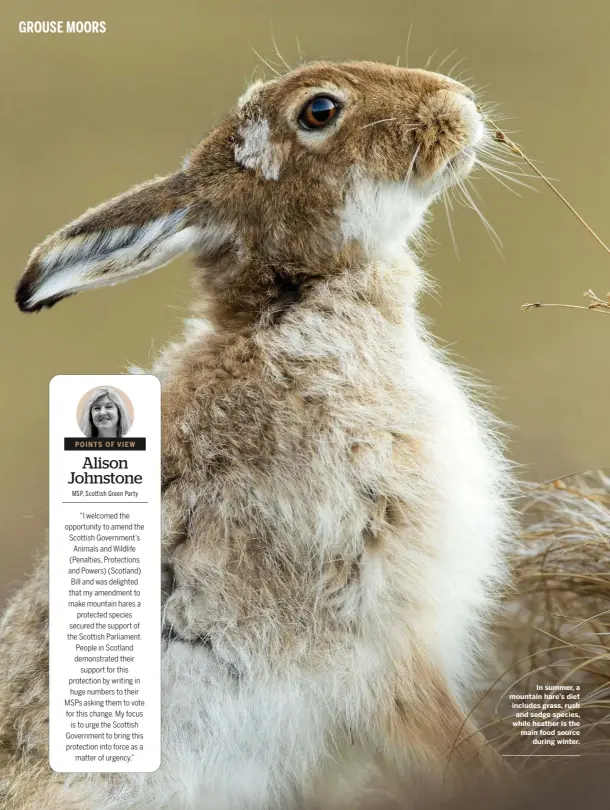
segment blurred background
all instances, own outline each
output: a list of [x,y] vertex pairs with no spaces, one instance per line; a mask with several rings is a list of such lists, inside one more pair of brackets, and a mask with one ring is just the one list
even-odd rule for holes
[[[1,192],[3,258],[0,279],[0,342],[3,366],[0,423],[0,605],[30,567],[32,550],[43,545],[47,523],[47,424],[49,379],[57,373],[121,373],[129,363],[147,366],[156,349],[178,331],[191,299],[189,259],[184,259],[130,284],[80,295],[34,317],[20,314],[13,302],[14,286],[30,251],[42,238],[90,207],[154,175],[172,172],[192,145],[225,113],[252,78],[268,71],[254,51],[279,66],[272,39],[290,64],[299,61],[299,46],[306,59],[364,59],[403,64],[410,29],[409,65],[434,69],[447,57],[443,70],[463,59],[455,74],[487,87],[483,98],[500,103],[505,127],[550,176],[602,237],[610,240],[608,46],[610,3],[592,0],[577,6],[552,0],[461,0],[309,0],[303,3],[266,0],[194,0],[64,1],[8,1],[0,11]],[[439,284],[439,296],[426,299],[425,310],[438,337],[461,362],[493,386],[497,413],[510,424],[510,452],[528,479],[544,480],[580,470],[610,465],[610,436],[606,422],[610,381],[607,358],[610,318],[604,314],[565,309],[520,311],[524,301],[585,303],[581,293],[590,287],[603,296],[610,287],[610,259],[542,183],[531,181],[542,193],[519,189],[519,198],[485,174],[477,180],[483,211],[504,242],[503,255],[498,254],[475,212],[459,207],[451,214],[460,257],[455,254],[442,204],[437,207],[425,264]],[[105,20],[106,34],[19,34],[21,20]]]

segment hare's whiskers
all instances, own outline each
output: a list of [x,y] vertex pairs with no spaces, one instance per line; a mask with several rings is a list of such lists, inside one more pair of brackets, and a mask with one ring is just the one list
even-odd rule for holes
[[455,55],[457,48],[455,48],[445,57],[444,57],[438,65],[435,72],[440,73],[442,67],[451,57]]
[[428,70],[431,62],[434,57],[438,51],[438,49],[435,49],[430,55],[427,60],[424,67],[425,70]]
[[409,68],[408,67],[409,46],[410,42],[413,25],[413,22],[410,23],[409,30],[407,40],[405,48],[405,67]]
[[390,118],[386,118],[377,120],[369,123],[362,126],[361,129],[365,129],[381,123],[388,122],[396,121],[399,119],[396,117],[392,117]]
[[476,212],[488,233],[493,244],[500,254],[503,255],[503,244],[499,236],[477,205],[461,179],[460,180],[452,169],[453,174],[456,182],[456,187],[460,192],[462,196],[464,204]]
[[255,55],[273,72],[276,76],[281,77],[282,74],[275,68],[265,59],[260,55],[252,45],[250,46]]
[[535,191],[537,190],[528,184],[522,182],[513,176],[510,176],[505,174],[499,170],[480,160],[475,158],[475,165],[479,166],[495,180],[512,193],[520,197],[523,196],[507,183],[511,182],[529,189]]
[[449,70],[446,75],[451,78],[455,78],[452,76],[453,72],[458,66],[464,62],[466,57],[462,57],[462,58],[455,62],[451,68]]
[[408,188],[409,184],[417,157],[421,147],[421,143],[416,149],[413,156],[411,161],[409,167],[405,180],[403,183],[403,189],[405,192]]
[[603,247],[606,252],[610,254],[610,249],[592,228],[553,184],[550,179],[537,168],[534,162],[525,154],[521,148],[506,135],[503,131],[499,129],[491,118],[484,116],[495,129],[494,137],[495,141],[504,145],[514,154],[523,159],[563,203],[580,222],[599,244]]
[[460,255],[451,218],[450,206],[452,206],[448,196],[447,189],[445,189],[442,194],[442,198],[446,214],[447,221],[451,239],[456,257],[459,261]]
[[456,76],[452,78],[456,81],[463,83],[468,83],[470,79],[474,75],[470,69],[464,69]]
[[299,56],[299,60],[304,61],[305,58],[304,53],[301,46],[300,40],[298,34],[296,37],[297,51]]
[[278,57],[286,68],[290,71],[292,68],[285,59],[280,52],[275,39],[273,29],[270,24],[272,42],[275,52]]
[[470,177],[465,177],[465,181],[471,189],[473,194],[483,203],[483,199],[481,195]]

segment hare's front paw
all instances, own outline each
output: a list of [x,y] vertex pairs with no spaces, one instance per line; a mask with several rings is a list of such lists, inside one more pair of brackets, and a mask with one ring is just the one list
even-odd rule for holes
[[169,639],[176,639],[194,643],[202,643],[209,644],[210,639],[203,629],[203,618],[205,614],[205,600],[199,590],[189,586],[178,586],[172,592],[165,603],[163,615],[163,636]]

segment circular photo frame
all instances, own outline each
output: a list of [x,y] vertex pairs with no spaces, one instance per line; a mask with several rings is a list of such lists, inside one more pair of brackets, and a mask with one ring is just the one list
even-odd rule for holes
[[134,422],[134,408],[130,399],[121,389],[103,384],[87,391],[79,401],[76,412],[77,423],[83,435],[89,438],[122,438],[128,434]]

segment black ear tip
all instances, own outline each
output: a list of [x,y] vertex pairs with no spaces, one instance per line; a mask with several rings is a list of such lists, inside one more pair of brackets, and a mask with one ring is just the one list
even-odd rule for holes
[[73,293],[58,294],[42,301],[34,303],[30,303],[33,293],[31,284],[27,278],[23,278],[18,285],[15,296],[15,301],[21,312],[28,313],[38,312],[45,308],[50,308],[63,299],[73,294]]
[[32,307],[28,305],[32,293],[31,286],[27,278],[22,278],[17,287],[15,295],[15,301],[22,312],[27,312],[36,311]]
[[41,303],[41,305],[36,309],[45,308],[50,308],[60,301],[75,294],[73,293],[67,293],[63,294],[59,294],[52,297],[48,299]]

